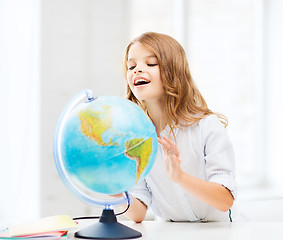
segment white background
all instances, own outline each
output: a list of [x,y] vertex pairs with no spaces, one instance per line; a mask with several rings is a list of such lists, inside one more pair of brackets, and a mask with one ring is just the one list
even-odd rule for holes
[[123,96],[125,85],[121,67],[124,50],[131,39],[146,31],[155,31],[169,34],[176,38],[185,48],[193,77],[212,111],[224,113],[229,119],[228,131],[235,148],[237,167],[237,180],[239,187],[239,199],[274,199],[283,197],[283,179],[282,174],[283,164],[281,151],[283,128],[283,108],[282,81],[281,67],[283,52],[283,17],[281,13],[283,2],[279,0],[146,0],[141,1],[135,0],[0,0],[0,134],[0,226],[22,221],[31,218],[62,214],[68,214],[72,216],[96,214],[102,210],[87,206],[74,197],[66,188],[59,177],[54,164],[52,148],[54,131],[60,113],[71,98],[78,92],[87,87],[93,89],[95,95],[112,95]]

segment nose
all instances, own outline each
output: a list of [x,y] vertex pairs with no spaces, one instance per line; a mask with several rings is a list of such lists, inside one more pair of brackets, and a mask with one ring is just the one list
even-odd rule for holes
[[135,70],[134,71],[135,74],[140,73],[142,73],[143,72],[141,68],[141,66],[136,66]]

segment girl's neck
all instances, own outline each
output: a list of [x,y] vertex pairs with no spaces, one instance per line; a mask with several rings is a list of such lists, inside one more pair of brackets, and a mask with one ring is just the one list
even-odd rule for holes
[[146,106],[147,112],[154,125],[156,129],[157,135],[159,136],[161,131],[162,131],[165,129],[166,125],[163,120],[163,108],[161,104],[147,103]]

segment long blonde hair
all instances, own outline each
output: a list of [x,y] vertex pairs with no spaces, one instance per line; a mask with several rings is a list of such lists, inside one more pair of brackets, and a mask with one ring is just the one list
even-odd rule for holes
[[[189,126],[194,124],[203,118],[211,114],[216,114],[224,125],[226,127],[228,122],[225,116],[217,113],[213,113],[208,107],[205,101],[193,80],[190,72],[188,63],[184,49],[175,39],[167,35],[153,32],[147,32],[135,39],[127,46],[124,57],[123,66],[123,70],[126,78],[127,70],[127,63],[129,51],[131,47],[134,43],[139,42],[150,51],[154,53],[158,61],[161,77],[165,92],[165,100],[164,115],[165,123],[169,125],[171,131],[179,125],[182,126]],[[145,109],[144,104],[137,99],[132,92],[128,84],[127,85],[127,98],[141,107]]]

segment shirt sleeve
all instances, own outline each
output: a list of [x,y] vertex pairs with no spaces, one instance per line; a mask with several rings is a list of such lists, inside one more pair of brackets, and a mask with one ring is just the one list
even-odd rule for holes
[[216,115],[211,115],[203,119],[202,125],[203,123],[202,134],[204,145],[204,151],[205,169],[208,181],[218,183],[229,189],[235,199],[237,195],[237,191],[235,181],[235,160],[233,146],[224,126]]
[[152,201],[152,194],[145,180],[143,180],[140,184],[136,185],[133,189],[132,188],[129,192],[132,196],[138,199],[142,202],[148,207],[151,205]]

